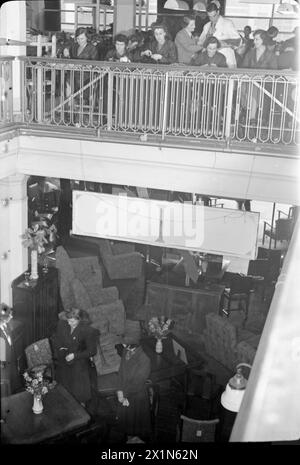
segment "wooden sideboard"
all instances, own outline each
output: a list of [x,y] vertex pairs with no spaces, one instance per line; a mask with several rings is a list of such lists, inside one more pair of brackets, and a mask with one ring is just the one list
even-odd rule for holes
[[155,315],[164,315],[172,319],[176,322],[176,330],[182,330],[191,334],[198,335],[202,334],[206,326],[206,314],[213,312],[218,313],[220,308],[221,300],[225,288],[224,286],[215,284],[198,288],[181,287],[168,284],[152,282],[147,282],[146,304],[152,307]]
[[24,274],[15,279],[12,284],[13,304],[13,316],[24,324],[24,335],[25,345],[27,346],[37,340],[50,336],[53,332],[57,323],[58,315],[58,276],[57,269],[50,267],[47,274],[43,274],[41,268],[39,271],[39,279],[30,282],[28,287],[25,283]]

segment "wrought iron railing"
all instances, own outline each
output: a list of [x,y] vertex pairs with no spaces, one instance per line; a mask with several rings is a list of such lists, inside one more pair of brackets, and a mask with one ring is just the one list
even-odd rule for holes
[[13,113],[12,90],[13,86],[12,77],[12,63],[13,57],[6,57],[4,58],[0,58],[0,125],[1,125],[13,122]]
[[235,142],[242,142],[277,145],[294,146],[299,143],[299,79],[296,73],[290,72],[283,75],[276,71],[263,71],[241,69],[231,70],[211,68],[187,68],[179,65],[163,66],[54,59],[50,58],[23,57],[22,86],[25,90],[22,97],[23,122],[30,124],[41,124],[53,127],[70,127],[115,133],[136,134],[154,136],[161,141],[179,138],[186,141],[197,140],[222,142],[228,146]]

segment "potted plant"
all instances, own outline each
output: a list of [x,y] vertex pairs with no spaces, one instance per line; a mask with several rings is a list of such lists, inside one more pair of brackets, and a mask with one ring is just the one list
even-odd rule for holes
[[53,223],[49,228],[45,221],[40,221],[32,226],[31,228],[26,229],[24,234],[21,236],[23,240],[22,243],[24,247],[28,247],[31,251],[31,273],[30,278],[34,280],[38,279],[38,254],[42,254],[46,250],[45,245],[49,243],[54,242],[56,235],[57,229]]

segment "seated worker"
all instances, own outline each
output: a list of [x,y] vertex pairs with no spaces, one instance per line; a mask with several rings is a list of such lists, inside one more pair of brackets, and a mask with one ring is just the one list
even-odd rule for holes
[[177,53],[175,44],[169,39],[167,37],[168,32],[166,26],[163,24],[155,23],[150,27],[152,27],[154,38],[150,43],[149,48],[141,52],[141,61],[143,61],[143,57],[147,57],[151,60],[148,61],[161,64],[169,64],[177,62]]
[[203,45],[210,36],[214,36],[219,40],[221,45],[220,51],[226,58],[228,68],[235,68],[237,65],[234,51],[232,47],[238,47],[241,41],[241,37],[235,28],[231,20],[227,19],[220,15],[220,5],[217,0],[212,2],[208,5],[206,10],[210,21],[204,25],[202,33],[199,39],[199,45]]
[[197,53],[192,60],[190,64],[203,67],[206,66],[223,67],[227,67],[226,59],[225,56],[217,51],[220,46],[220,42],[214,36],[210,36],[205,44],[205,50]]
[[106,53],[105,61],[122,62],[131,62],[131,57],[130,53],[127,49],[128,39],[124,34],[118,34],[115,36],[114,43],[114,49],[109,50],[107,54]]

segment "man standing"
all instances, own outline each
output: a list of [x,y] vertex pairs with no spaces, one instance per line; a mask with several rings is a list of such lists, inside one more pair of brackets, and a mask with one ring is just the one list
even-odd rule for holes
[[236,60],[234,50],[230,47],[239,45],[241,41],[241,37],[235,28],[231,20],[225,18],[220,15],[220,5],[218,1],[214,1],[208,5],[206,10],[209,19],[208,23],[204,25],[203,30],[198,43],[203,46],[205,42],[210,36],[216,37],[219,41],[221,45],[219,52],[225,56],[228,68],[236,68]]

